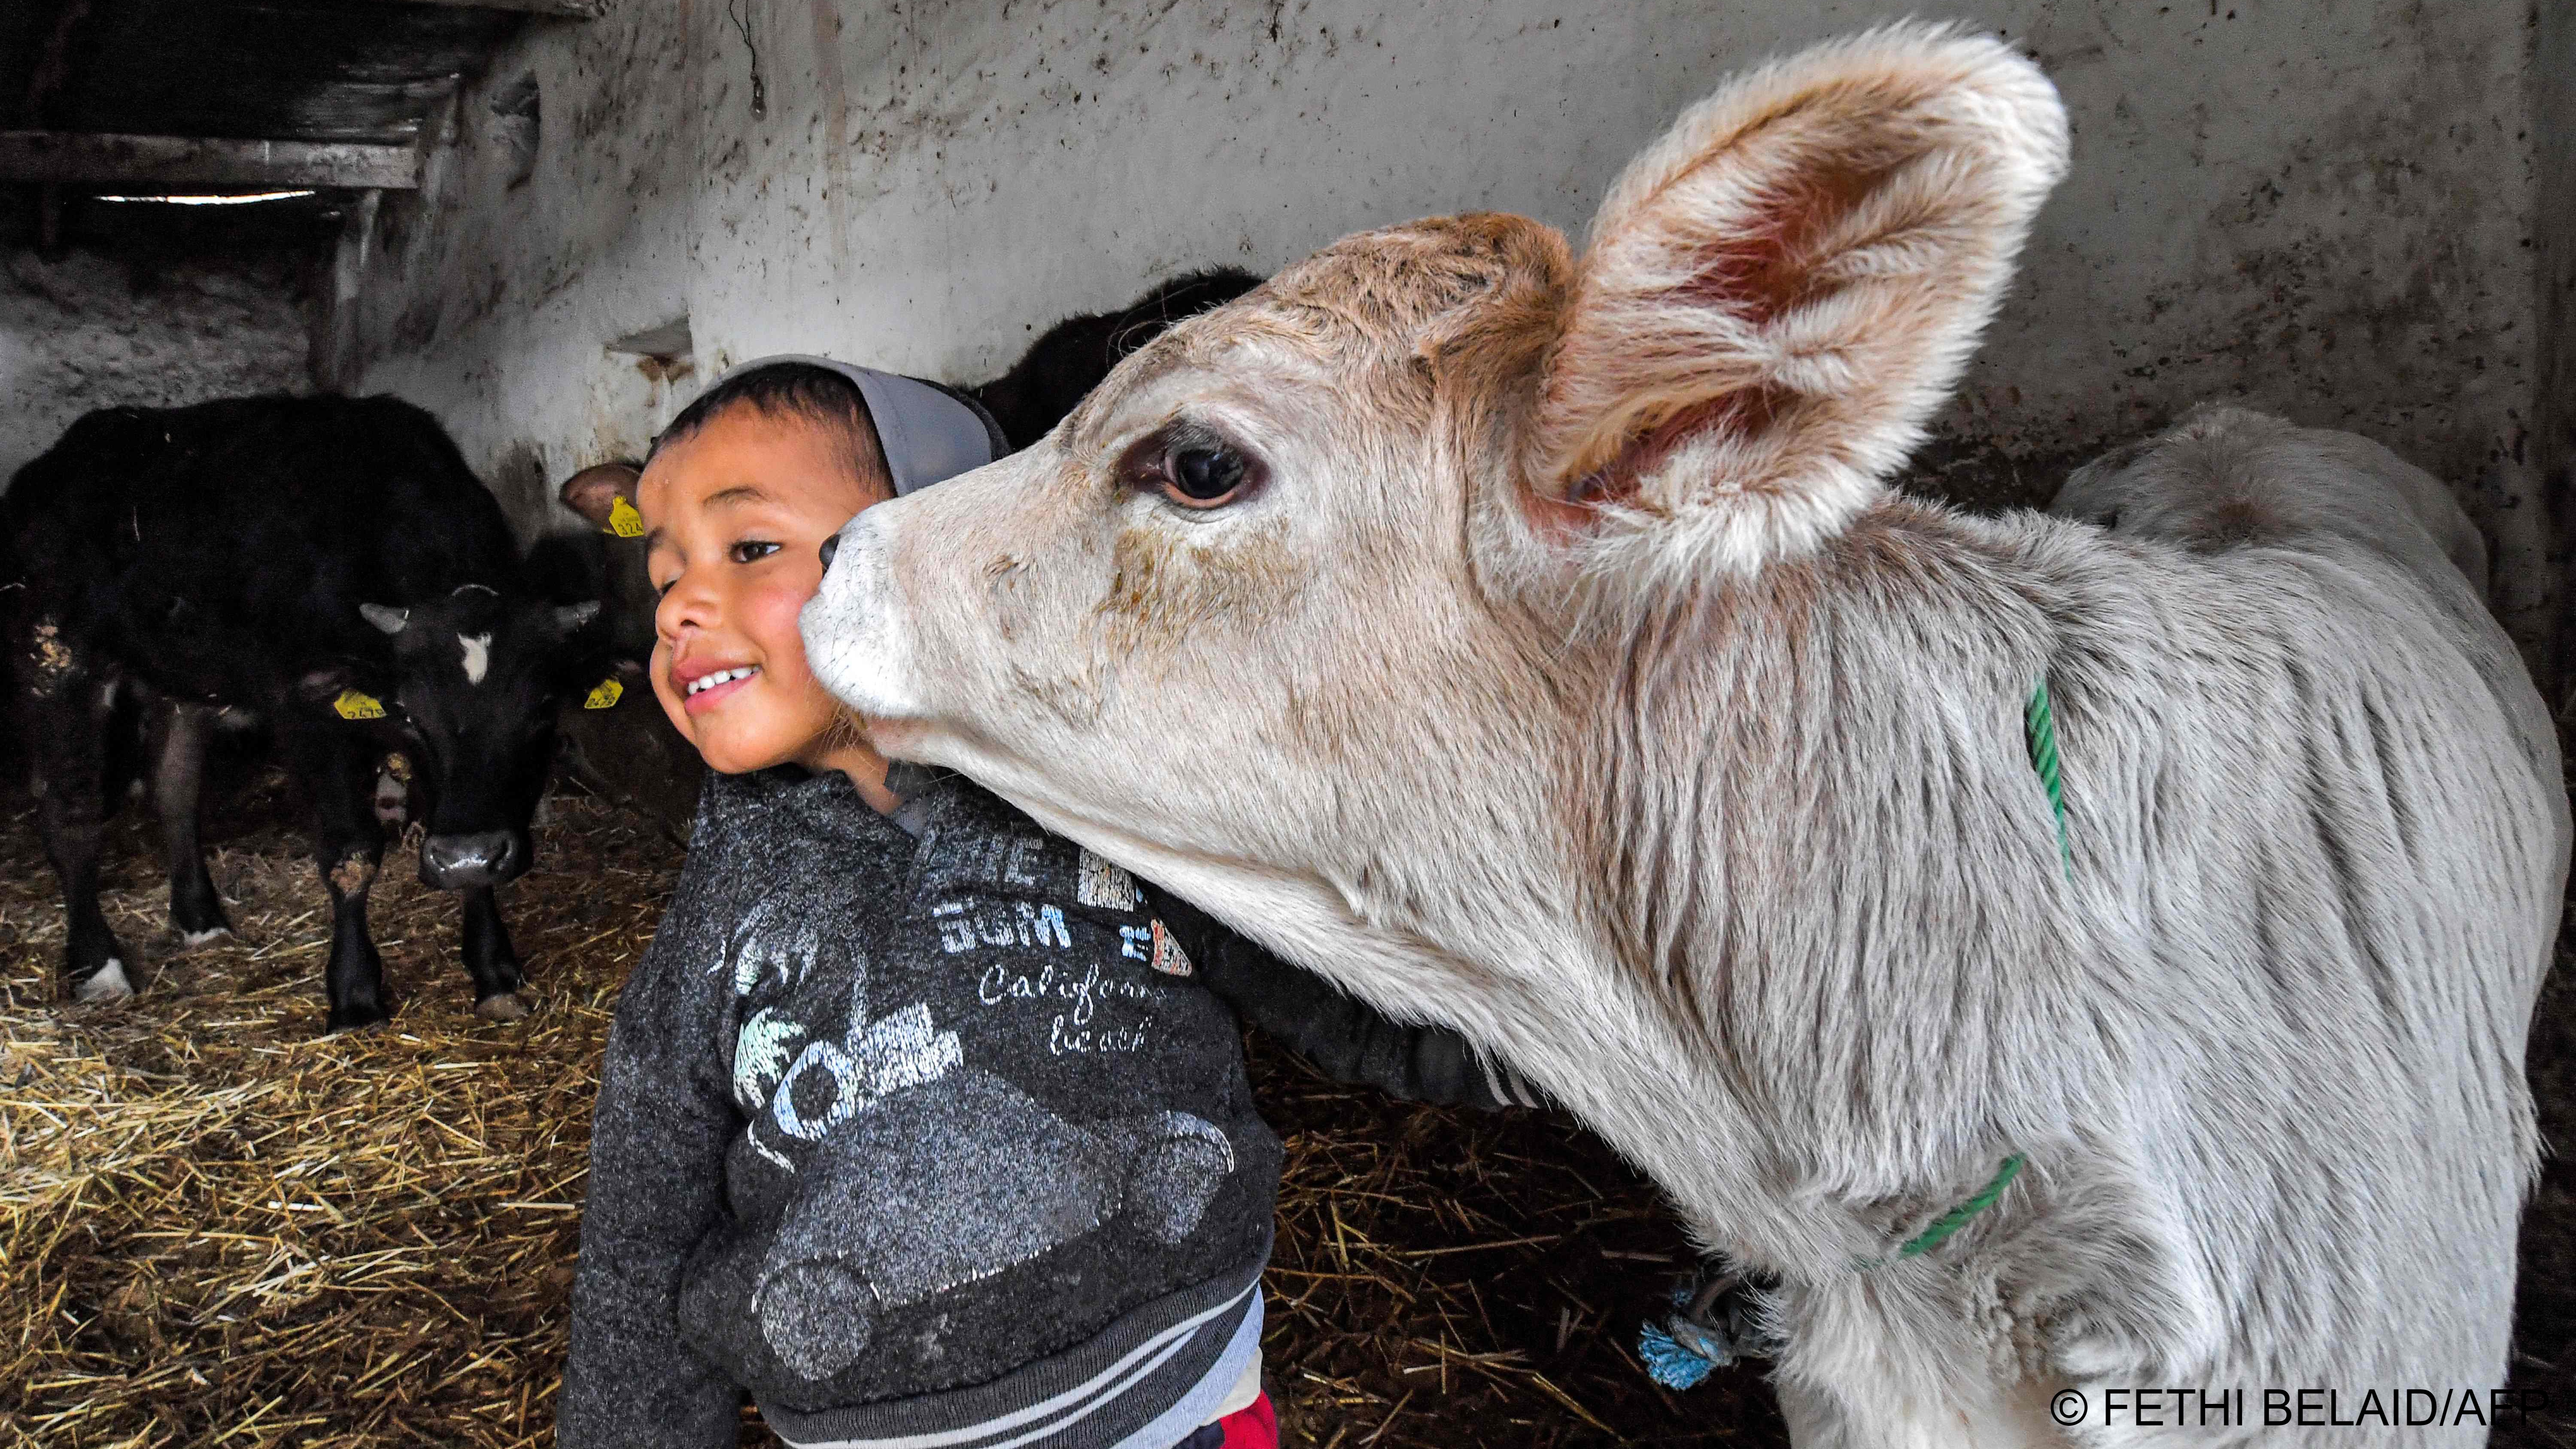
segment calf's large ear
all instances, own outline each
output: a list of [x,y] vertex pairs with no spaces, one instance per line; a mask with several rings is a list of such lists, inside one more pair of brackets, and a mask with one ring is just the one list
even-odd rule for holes
[[397,635],[407,626],[409,609],[362,602],[359,606],[359,611],[369,624],[388,635]]
[[620,500],[632,507],[640,477],[639,468],[622,461],[594,465],[576,472],[559,487],[559,501],[602,531],[615,531],[615,509]]
[[1693,109],[1624,172],[1600,208],[1538,399],[1526,458],[1535,514],[1599,545],[1636,544],[1693,568],[1746,569],[1812,549],[1868,504],[1949,390],[1997,302],[2033,215],[2066,166],[2068,135],[2057,93],[2036,67],[1996,40],[1906,23],[1812,49],[1742,77]]

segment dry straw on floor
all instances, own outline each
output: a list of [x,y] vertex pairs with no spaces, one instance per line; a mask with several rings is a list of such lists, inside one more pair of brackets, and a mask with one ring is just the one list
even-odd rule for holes
[[[233,942],[155,961],[140,1002],[117,1010],[66,1008],[53,1001],[63,915],[22,814],[0,848],[0,1083],[0,1314],[10,1326],[0,1382],[26,1385],[6,1419],[18,1443],[55,1445],[530,1444],[548,1440],[597,1058],[621,975],[648,938],[675,862],[637,847],[634,828],[586,807],[546,838],[535,888],[513,891],[514,936],[539,966],[542,1013],[517,1028],[480,1022],[455,953],[454,900],[418,886],[409,857],[388,860],[372,914],[402,1012],[390,1030],[323,1038],[319,977],[330,928],[321,887],[298,841],[273,833],[219,850],[211,863],[239,933]],[[116,863],[107,910],[121,937],[159,957],[166,897],[139,835]]]
[[[216,849],[211,862],[238,935],[183,954],[165,932],[166,897],[146,824],[129,811],[115,834],[106,904],[113,925],[147,960],[143,998],[119,1009],[73,1008],[53,999],[64,915],[23,804],[0,827],[0,1323],[0,1386],[0,1442],[30,1446],[549,1444],[597,1065],[618,988],[657,921],[680,856],[633,819],[584,799],[557,799],[532,872],[503,901],[540,1009],[527,1023],[494,1026],[471,1015],[452,898],[419,887],[408,851],[388,855],[370,913],[400,1010],[389,1030],[323,1038],[320,974],[330,931],[325,899],[297,835],[269,827]],[[1334,1446],[1773,1442],[1758,1389],[1742,1431],[1732,1387],[1701,1388],[1683,1415],[1627,1358],[1636,1322],[1678,1267],[1681,1240],[1641,1183],[1560,1118],[1531,1112],[1500,1118],[1409,1107],[1322,1083],[1291,1058],[1255,1050],[1264,1110],[1289,1144],[1266,1354],[1295,1441]]]
[[[137,820],[119,826],[106,904],[117,930],[149,959],[143,999],[118,1010],[73,1009],[53,1000],[63,914],[22,804],[0,822],[0,1347],[0,1444],[65,1449],[174,1445],[518,1446],[550,1443],[598,1057],[619,984],[647,941],[678,868],[678,853],[629,817],[580,799],[556,802],[534,872],[504,899],[540,1011],[524,1024],[497,1026],[471,1016],[451,899],[420,888],[407,853],[388,857],[372,914],[401,1010],[390,1030],[322,1039],[319,977],[330,922],[298,839],[273,827],[225,843],[212,864],[240,934],[229,943],[170,955],[156,854]],[[1680,1397],[1652,1387],[1632,1360],[1635,1329],[1687,1256],[1682,1237],[1649,1188],[1559,1115],[1417,1109],[1321,1082],[1296,1062],[1256,1043],[1253,1073],[1265,1113],[1289,1145],[1264,1352],[1292,1443],[1340,1449],[1784,1443],[1768,1393],[1751,1372],[1728,1372]],[[2566,1355],[2565,1304],[2526,1290],[2525,1382]],[[2526,1236],[2526,1262],[2568,1263],[2564,1169]],[[2558,1427],[2520,1441],[2576,1447],[2574,1402]],[[774,1442],[747,1421],[744,1444]]]

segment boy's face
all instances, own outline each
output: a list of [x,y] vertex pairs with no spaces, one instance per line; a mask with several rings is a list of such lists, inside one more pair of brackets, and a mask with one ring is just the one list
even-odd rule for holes
[[717,772],[740,773],[791,761],[823,767],[839,708],[808,671],[798,627],[799,611],[821,583],[820,545],[859,510],[889,495],[855,474],[848,445],[827,428],[800,417],[767,413],[753,405],[736,405],[656,454],[638,482],[637,505],[648,531],[648,567],[659,596],[651,676],[658,698],[679,731]]

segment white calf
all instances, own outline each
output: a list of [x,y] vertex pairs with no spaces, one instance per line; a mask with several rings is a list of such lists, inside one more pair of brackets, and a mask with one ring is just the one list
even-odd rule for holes
[[[2443,489],[2370,444],[2239,414],[2210,415],[2080,475],[2067,504],[2112,520],[1969,519],[1885,486],[1956,375],[2065,156],[2065,123],[2049,83],[2000,43],[1905,26],[1763,68],[1690,111],[1611,190],[1581,261],[1539,224],[1488,214],[1354,236],[1138,353],[1039,447],[856,519],[805,625],[818,671],[894,754],[964,769],[1091,848],[1165,883],[1392,1013],[1451,1023],[1518,1066],[1662,1182],[1712,1249],[1779,1276],[1780,1392],[1802,1445],[2057,1443],[2052,1395],[2087,1395],[2074,1440],[2101,1445],[2261,1436],[2264,1390],[2334,1390],[2348,1419],[2378,1390],[2484,1390],[2504,1377],[2518,1212],[2536,1153],[2521,1051],[2559,908],[2569,836],[2555,743],[2534,691],[2464,575],[2476,541]],[[2244,1390],[2237,1428],[2104,1423],[2110,1390]],[[2034,767],[2025,712],[2044,681],[2063,763],[2066,844]],[[2026,1165],[1997,1200],[1927,1252],[1900,1251],[2018,1155]],[[2262,1435],[2338,1448],[2425,1440],[2425,1430],[2372,1425]]]

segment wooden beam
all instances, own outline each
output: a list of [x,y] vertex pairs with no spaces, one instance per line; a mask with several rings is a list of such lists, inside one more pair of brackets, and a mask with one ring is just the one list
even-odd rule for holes
[[413,146],[329,142],[265,141],[49,131],[0,131],[0,182],[62,182],[164,189],[175,186],[410,189],[418,186],[419,157]]
[[91,0],[60,0],[41,57],[31,71],[28,90],[21,108],[20,124],[34,129],[49,124],[54,100],[67,86],[70,75],[69,55],[72,39],[91,11]]
[[422,3],[457,8],[469,8],[522,13],[548,17],[587,20],[598,19],[616,0],[403,0],[403,3]]
[[357,387],[359,366],[359,296],[367,270],[382,192],[366,190],[346,212],[333,266],[333,291],[329,312],[329,345],[318,382],[327,391],[346,392]]

